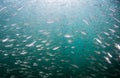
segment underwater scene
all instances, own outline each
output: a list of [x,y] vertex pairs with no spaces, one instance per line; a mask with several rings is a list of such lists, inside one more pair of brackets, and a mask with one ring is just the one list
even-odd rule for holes
[[0,78],[120,78],[120,0],[0,0]]

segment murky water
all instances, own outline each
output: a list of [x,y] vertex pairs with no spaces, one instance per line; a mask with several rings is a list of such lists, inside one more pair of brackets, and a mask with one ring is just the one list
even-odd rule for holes
[[119,78],[120,76],[120,0],[27,0],[1,0],[0,3],[0,78]]

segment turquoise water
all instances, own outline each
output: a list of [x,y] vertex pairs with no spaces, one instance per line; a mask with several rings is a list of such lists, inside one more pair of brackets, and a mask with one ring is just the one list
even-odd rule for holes
[[118,0],[61,0],[31,0],[27,1],[23,0],[1,0],[0,3],[0,59],[0,78],[119,78],[120,76],[120,1]]

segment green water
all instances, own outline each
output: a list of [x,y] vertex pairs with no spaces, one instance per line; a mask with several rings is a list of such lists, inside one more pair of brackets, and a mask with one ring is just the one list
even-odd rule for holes
[[120,4],[119,0],[29,0],[27,1],[23,0],[1,0],[0,3],[0,59],[0,78],[119,78],[120,76]]

